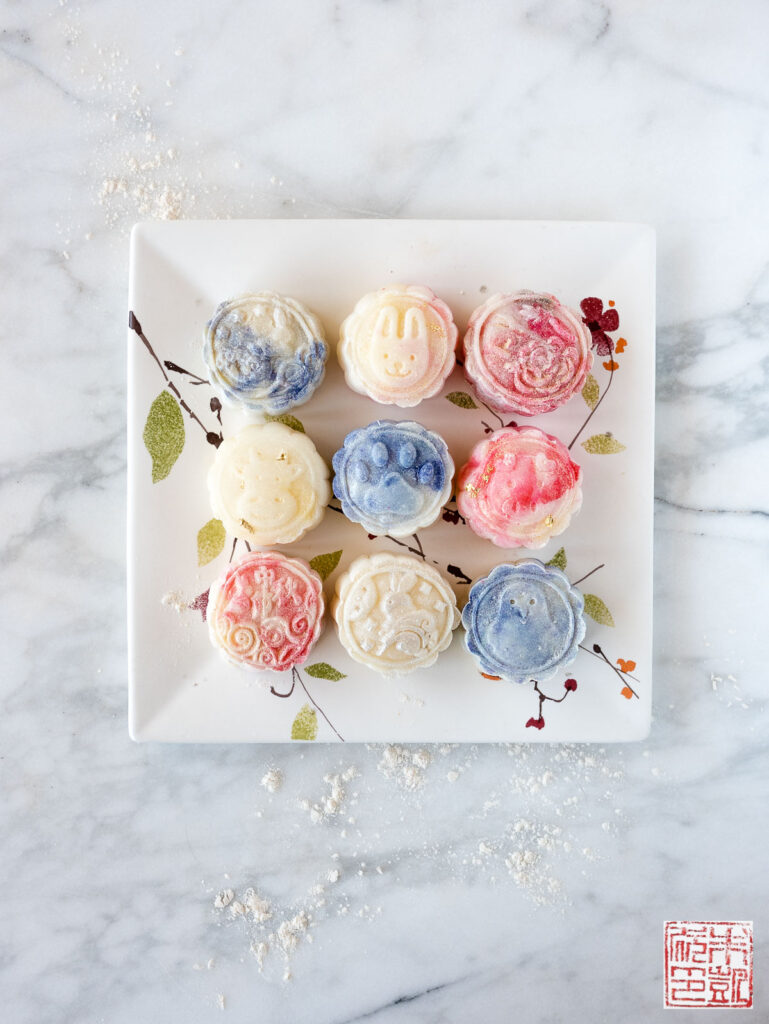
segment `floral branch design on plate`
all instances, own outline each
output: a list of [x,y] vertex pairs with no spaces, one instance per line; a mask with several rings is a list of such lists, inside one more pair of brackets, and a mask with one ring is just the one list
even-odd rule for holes
[[[302,706],[292,722],[291,739],[310,741],[316,739],[318,730],[318,712],[340,741],[345,742],[343,737],[311,694],[300,669],[296,666],[291,669],[291,685],[287,692],[280,692],[273,684],[270,688],[270,693],[282,699],[286,699],[292,696],[298,683],[310,702]],[[325,581],[335,570],[339,564],[343,553],[342,549],[314,556],[309,562],[312,569]],[[335,682],[345,679],[347,675],[326,662],[317,662],[303,668],[304,674],[312,678]]]
[[[597,378],[590,372],[580,393],[590,411],[567,447],[571,449],[579,438],[610,390],[616,371],[621,367],[616,357],[626,350],[628,343],[622,336],[615,340],[612,336],[619,328],[620,320],[618,311],[613,300],[609,300],[604,309],[604,301],[597,297],[586,297],[580,303],[583,322],[591,332],[592,348],[598,357],[605,357],[601,364],[610,376],[603,390]],[[625,445],[616,439],[610,431],[593,435],[581,443],[586,453],[603,455],[616,454],[625,450]],[[459,408],[467,410],[478,410],[479,406],[471,394],[464,391],[453,391],[446,395],[446,399]],[[518,425],[514,420],[507,422],[493,409],[485,403],[480,402],[490,415],[499,422],[494,426],[485,419],[480,420],[485,433],[489,434],[498,429]]]
[[[584,400],[590,411],[585,420],[568,445],[569,450],[575,444],[610,390],[616,371],[621,367],[615,356],[623,353],[629,343],[621,336],[615,340],[611,335],[619,329],[620,317],[613,300],[609,300],[605,309],[603,299],[588,296],[581,301],[582,320],[591,333],[593,350],[598,357],[609,357],[600,363],[610,376],[603,390],[596,377],[591,372],[587,377],[581,393]],[[616,439],[610,431],[592,435],[581,445],[588,454],[615,454],[625,450],[625,445]]]
[[[471,577],[455,564],[449,563],[444,566],[439,560],[429,557],[423,546],[422,541],[418,533],[414,533],[411,538],[413,543],[403,539],[394,537],[389,534],[380,535],[381,539],[386,540],[405,550],[424,561],[437,566],[456,579],[459,584],[468,585],[472,583]],[[458,511],[445,506],[441,516],[444,521],[456,523],[465,521]],[[342,508],[334,503],[328,503],[327,508],[339,514],[344,515]],[[379,539],[376,534],[367,534],[369,540],[373,541]],[[452,497],[450,504],[455,501]]]
[[[616,659],[617,668],[608,658],[598,643],[593,643],[592,650],[583,644],[579,645],[581,649],[594,656],[599,658],[615,672],[623,683],[622,696],[628,698],[635,697],[640,700],[638,693],[626,680],[631,679],[635,682],[640,682],[632,673],[636,668],[635,660]],[[588,592],[584,597],[585,601],[584,612],[598,624],[614,628],[615,624],[612,614],[604,601],[598,596]],[[564,571],[567,564],[566,550],[562,546],[547,564],[556,566]],[[604,564],[600,564],[575,581],[573,585],[577,586],[600,569],[604,568]]]
[[543,704],[547,701],[558,703],[562,702],[568,695],[577,690],[577,681],[573,678],[567,678],[564,683],[564,692],[562,696],[557,698],[547,695],[541,690],[538,682],[534,681],[534,690],[538,694],[539,702],[538,714],[537,717],[530,717],[526,723],[526,727],[533,727],[541,730],[545,725],[545,720],[543,714]]
[[[533,684],[533,690],[538,696],[538,711],[536,717],[532,716],[525,723],[526,728],[533,727],[539,730],[543,729],[546,724],[543,713],[543,706],[545,702],[561,703],[571,693],[576,691],[578,685],[576,679],[572,678],[567,678],[564,683],[564,692],[561,696],[556,698],[544,693],[541,689],[538,681],[534,679],[530,680]],[[483,678],[493,681],[502,681],[502,677],[480,672]]]
[[[454,391],[445,396],[448,401],[460,408],[471,410],[479,409],[473,397],[468,393],[463,391]],[[495,426],[491,426],[486,420],[481,420],[485,434],[489,434],[498,429],[517,426],[517,421],[510,421],[506,423],[502,417],[490,406],[481,400],[481,405],[486,409],[490,416],[494,417],[499,423]]]
[[627,699],[640,699],[638,692],[631,686],[628,680],[638,683],[638,678],[632,674],[636,667],[636,662],[632,660],[627,660],[620,658],[616,659],[616,664],[611,662],[599,644],[594,642],[592,649],[580,644],[581,649],[601,660],[616,674],[622,684],[620,694]]
[[[203,430],[207,441],[216,448],[223,442],[222,430],[209,430],[187,402],[169,373],[177,373],[189,379],[193,387],[209,383],[204,379],[169,360],[161,361],[144,332],[136,315],[130,310],[128,318],[128,326],[140,339],[162,374],[166,387],[151,404],[143,432],[143,440],[152,461],[152,481],[156,483],[166,478],[184,449],[186,435],[183,412]],[[209,402],[210,411],[215,414],[221,428],[221,404],[218,398],[212,397]]]
[[[291,685],[287,692],[280,692],[274,685],[270,687],[270,694],[285,700],[293,695],[298,682],[311,704],[303,704],[293,720],[291,730],[291,740],[311,741],[317,739],[319,713],[340,741],[345,742],[343,737],[310,693],[298,667],[291,668]],[[347,676],[326,663],[317,663],[307,667],[305,671],[307,675],[337,681]]]

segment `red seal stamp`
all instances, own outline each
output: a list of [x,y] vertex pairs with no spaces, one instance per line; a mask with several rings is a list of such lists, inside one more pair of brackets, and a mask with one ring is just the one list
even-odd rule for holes
[[691,1007],[752,1008],[753,970],[753,924],[749,921],[667,921],[665,925],[665,944],[664,949],[665,979],[664,1008]]

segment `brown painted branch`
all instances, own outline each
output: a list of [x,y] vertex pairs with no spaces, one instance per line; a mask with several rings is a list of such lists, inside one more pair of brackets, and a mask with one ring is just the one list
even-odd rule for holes
[[313,698],[297,669],[293,667],[292,671],[295,679],[297,679],[311,702],[316,709],[322,716],[329,726],[337,736],[341,742],[345,742],[343,737],[333,725],[326,714]]
[[208,438],[209,432],[206,427],[198,417],[191,409],[184,399],[173,381],[167,378],[167,385],[177,399],[182,409],[187,412],[190,418],[199,424]]
[[598,644],[594,644],[592,650],[580,643],[580,649],[605,662],[618,676],[624,685],[628,687],[636,698],[640,699],[639,695],[627,681],[627,679],[632,679],[637,683],[641,682],[638,678],[627,672],[623,672],[610,662]]
[[160,369],[164,378],[168,383],[169,379],[164,367],[148,340],[144,334],[140,323],[132,311],[129,311],[128,324],[129,328],[137,334]]
[[386,533],[386,538],[397,545],[406,548],[411,553],[419,557],[424,561],[427,560],[423,550],[418,549]]
[[184,399],[176,386],[166,372],[166,368],[157,355],[143,331],[140,323],[132,311],[129,311],[128,325],[138,336],[159,368],[169,389],[173,394],[180,406],[188,415],[194,421],[200,426],[209,442],[217,448],[222,441],[222,435],[208,430],[205,425],[193,411]]
[[[499,421],[500,427],[504,427],[505,426],[503,418],[491,407],[485,402],[480,403],[487,409],[489,413],[493,416]],[[483,420],[482,422],[484,426],[488,426]]]
[[210,385],[210,381],[184,368],[170,360],[164,360],[164,364],[165,368],[173,372],[188,376],[193,384],[197,385],[204,384]]
[[600,569],[605,567],[605,563],[602,563],[586,574],[582,577],[575,581],[573,581],[572,586],[575,586],[582,582]]
[[291,696],[294,691],[296,682],[296,678],[294,674],[296,670],[292,670],[292,681],[290,689],[285,693],[280,692],[273,686],[270,687],[270,692],[277,697],[285,699]]
[[459,512],[458,508],[452,508],[448,507],[452,504],[456,505],[456,499],[454,495],[447,504],[443,506],[443,511],[451,514],[452,515],[456,515],[459,520],[464,524],[466,524],[466,518]]
[[551,701],[557,703],[561,702],[573,691],[566,689],[563,695],[559,698],[555,698],[547,695],[542,692],[539,687],[539,683],[535,680],[534,687],[535,691],[540,695],[540,716],[541,714],[542,705],[544,701]]
[[568,446],[569,451],[575,443],[588,424],[608,393],[612,383],[614,374],[614,361],[612,357],[613,353],[610,353],[610,360],[612,368],[610,371],[610,376],[609,381],[604,391],[601,395],[598,401],[585,420],[577,432]]

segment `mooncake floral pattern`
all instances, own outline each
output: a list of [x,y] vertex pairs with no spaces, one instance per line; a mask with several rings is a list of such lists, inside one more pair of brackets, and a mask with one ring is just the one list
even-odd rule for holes
[[457,507],[471,528],[479,535],[502,547],[541,548],[553,536],[562,533],[582,505],[581,468],[572,461],[566,448],[558,439],[535,427],[508,427],[497,431],[476,445],[467,464],[460,470],[457,483]]
[[593,361],[589,332],[579,317],[553,296],[529,291],[521,291],[513,295],[495,294],[472,313],[464,340],[465,373],[483,401],[500,411],[529,416],[552,411],[581,390]]
[[324,604],[321,579],[304,561],[288,558],[275,552],[251,552],[227,567],[223,575],[212,585],[208,599],[207,619],[211,641],[231,663],[265,670],[284,671],[304,662],[321,632]]
[[316,316],[297,300],[270,292],[259,292],[223,302],[218,306],[205,331],[203,355],[212,384],[230,401],[257,412],[279,414],[308,400],[322,381],[328,352],[322,326]]

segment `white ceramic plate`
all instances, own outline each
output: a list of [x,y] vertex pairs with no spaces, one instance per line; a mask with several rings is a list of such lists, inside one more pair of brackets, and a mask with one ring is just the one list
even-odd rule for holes
[[[129,729],[135,740],[215,742],[272,742],[316,734],[317,741],[614,741],[641,739],[649,731],[651,699],[655,233],[641,225],[557,222],[360,220],[267,220],[261,221],[151,223],[135,227],[131,242],[128,349],[128,479]],[[230,558],[233,538],[205,565],[199,565],[198,533],[211,519],[205,478],[215,450],[206,434],[231,433],[245,422],[240,413],[223,410],[221,427],[211,403],[201,355],[202,330],[218,301],[246,290],[270,289],[296,296],[320,315],[333,349],[339,325],[361,294],[391,282],[426,284],[451,305],[461,333],[473,308],[494,292],[527,288],[551,292],[576,309],[585,297],[596,297],[619,314],[615,370],[599,355],[594,364],[593,410],[579,394],[556,412],[528,420],[569,443],[584,472],[584,506],[565,533],[534,554],[547,562],[563,547],[568,577],[588,596],[588,636],[567,675],[577,680],[577,690],[564,689],[566,673],[542,685],[543,700],[544,728],[526,723],[540,718],[540,696],[532,684],[518,685],[483,678],[464,647],[462,627],[434,667],[397,680],[384,680],[347,658],[330,620],[307,665],[292,675],[259,674],[228,665],[210,645],[199,599]],[[328,462],[349,430],[378,418],[415,418],[446,438],[458,468],[473,444],[501,420],[485,407],[466,408],[447,399],[449,392],[471,393],[458,368],[441,394],[410,411],[379,405],[347,389],[332,350],[325,382],[309,403],[293,410]],[[462,522],[440,521],[418,535],[425,557],[450,578],[462,606],[469,584],[499,562],[528,555],[524,549],[506,552],[478,538]],[[342,550],[341,561],[325,582],[329,599],[338,575],[361,552],[404,550],[388,537],[370,541],[362,528],[330,510],[319,527],[283,551],[309,558]],[[153,483],[153,461],[142,439],[151,406],[162,393],[154,434],[167,475]],[[173,407],[183,403],[184,445],[174,462],[182,441]],[[203,559],[220,546],[212,528]]]

